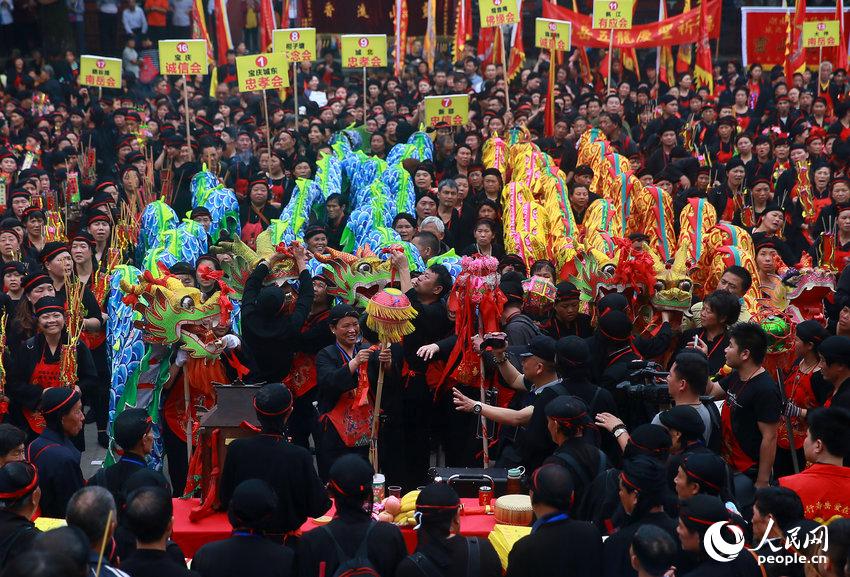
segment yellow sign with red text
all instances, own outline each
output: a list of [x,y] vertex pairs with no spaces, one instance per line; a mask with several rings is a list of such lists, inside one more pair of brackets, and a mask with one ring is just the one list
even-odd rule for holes
[[592,27],[595,29],[613,29],[620,30],[632,28],[634,0],[593,0],[593,22]]
[[462,126],[468,122],[469,104],[469,96],[464,94],[457,94],[453,95],[449,95],[425,97],[425,122],[427,127],[434,127],[440,124],[447,124],[451,126]]
[[537,18],[535,22],[535,43],[536,47],[560,51],[569,51],[571,48],[571,23],[567,21],[556,20],[543,18]]
[[492,27],[517,23],[518,19],[518,9],[516,0],[479,0],[479,10],[481,25],[483,27]]
[[91,55],[82,55],[80,58],[80,67],[78,80],[79,84],[89,86],[101,88],[120,88],[122,80],[122,60],[115,58],[109,58]]
[[387,67],[387,35],[342,35],[341,41],[342,66],[346,68],[381,67]]
[[278,89],[290,86],[286,59],[284,53],[265,53],[263,54],[242,56],[236,58],[237,75],[239,90],[246,92],[261,90]]
[[273,52],[284,52],[287,62],[291,63],[294,62],[313,61],[317,60],[317,53],[316,32],[316,28],[294,28],[290,29],[277,29],[273,31]]
[[809,21],[803,23],[803,36],[804,48],[826,48],[838,46],[840,37],[839,20],[828,20],[826,21]]
[[194,39],[192,40],[160,40],[158,45],[160,74],[165,75],[203,75],[208,71],[206,41],[202,39]]

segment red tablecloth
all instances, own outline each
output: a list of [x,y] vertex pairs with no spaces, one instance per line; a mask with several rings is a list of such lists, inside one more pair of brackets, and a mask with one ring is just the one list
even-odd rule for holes
[[[173,499],[174,521],[172,538],[181,548],[186,556],[191,558],[202,545],[209,542],[225,539],[230,535],[232,529],[224,512],[217,513],[195,523],[189,521],[189,511],[200,503],[198,499]],[[495,526],[495,519],[493,515],[480,514],[467,514],[461,516],[461,534],[468,536],[487,537]],[[412,553],[416,548],[417,536],[411,527],[401,529],[408,549]],[[469,510],[478,509],[478,499],[462,499],[464,506]],[[302,531],[308,531],[318,526],[310,519],[302,527]],[[333,513],[332,508],[329,515]]]

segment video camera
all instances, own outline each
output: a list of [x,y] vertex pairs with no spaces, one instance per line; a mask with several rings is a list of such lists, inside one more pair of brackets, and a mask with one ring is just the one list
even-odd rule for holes
[[635,360],[631,365],[632,372],[629,373],[629,380],[616,384],[616,389],[624,393],[633,399],[660,406],[669,406],[672,402],[666,381],[669,371],[664,371],[662,366],[653,361]]

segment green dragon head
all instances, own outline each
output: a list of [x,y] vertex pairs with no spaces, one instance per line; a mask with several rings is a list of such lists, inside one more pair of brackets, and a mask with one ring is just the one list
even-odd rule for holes
[[659,259],[655,261],[655,290],[650,302],[657,311],[685,312],[691,307],[693,288],[693,283],[689,275],[688,263],[690,243],[686,236],[678,248],[672,261],[665,262]]
[[[272,241],[269,228],[256,237],[256,251],[252,249],[237,236],[231,241],[221,241],[216,245],[210,246],[210,252],[218,256],[224,272],[224,280],[235,292],[234,298],[241,300],[245,282],[261,260],[267,259],[273,255],[276,249]],[[275,266],[262,282],[266,285],[273,284],[281,285],[285,282],[298,279],[298,268],[293,258],[287,258]]]
[[340,299],[349,305],[365,307],[370,298],[386,287],[391,278],[391,266],[389,260],[382,260],[367,246],[354,254],[345,253],[331,249],[327,249],[327,255],[314,255],[317,260],[324,264],[322,275],[328,282],[328,294]]
[[167,345],[179,342],[182,349],[188,352],[192,358],[211,359],[217,357],[223,350],[223,345],[212,330],[220,324],[222,316],[222,309],[218,291],[205,301],[197,288],[184,286],[176,277],[155,278],[148,270],[139,279],[138,284],[133,284],[121,279],[121,289],[126,293],[125,302],[141,315],[141,319],[135,321],[135,326],[143,332],[145,340],[152,343]]

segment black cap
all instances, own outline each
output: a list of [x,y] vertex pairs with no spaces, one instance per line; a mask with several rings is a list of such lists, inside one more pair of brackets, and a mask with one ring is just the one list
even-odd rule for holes
[[646,423],[635,427],[630,433],[630,438],[624,451],[625,456],[633,456],[639,454],[649,455],[657,459],[666,460],[667,456],[672,445],[672,441],[669,433],[663,426]]
[[22,275],[26,275],[26,266],[22,263],[18,261],[11,261],[4,263],[0,269],[0,274],[5,275],[11,272],[17,272]]
[[54,241],[55,242],[49,242],[45,244],[43,249],[39,252],[39,261],[44,264],[50,261],[64,252],[70,252],[66,243]]
[[569,428],[578,426],[591,424],[591,418],[586,403],[578,397],[567,395],[560,395],[548,403],[545,408],[545,413],[548,418],[552,418],[557,423]]
[[305,242],[314,236],[320,234],[326,234],[325,228],[319,225],[315,225],[308,227],[304,234],[304,240]]
[[21,217],[21,222],[25,223],[31,218],[36,217],[42,220],[46,220],[45,212],[41,209],[34,207],[28,207],[23,213]]
[[39,271],[30,274],[23,279],[23,287],[26,294],[28,294],[37,287],[44,284],[52,284],[50,277],[43,272]]
[[234,528],[245,527],[255,529],[261,528],[271,517],[278,505],[278,499],[274,489],[263,479],[247,479],[238,484],[231,497],[228,507],[228,516]]
[[507,299],[508,303],[520,304],[523,303],[524,297],[524,291],[522,285],[522,279],[517,273],[508,273],[503,275],[500,281],[499,287]]
[[829,333],[824,326],[817,321],[811,319],[800,322],[796,327],[796,336],[805,343],[810,343],[815,345],[815,350],[818,350],[819,345],[826,339],[829,337]]
[[669,429],[677,430],[689,439],[697,439],[701,438],[705,431],[704,423],[699,413],[694,407],[687,405],[680,405],[659,413],[659,419],[662,424]]
[[371,493],[374,470],[369,462],[359,455],[355,454],[346,454],[335,461],[329,470],[329,487],[340,496],[347,497],[364,497]]
[[253,405],[259,417],[279,417],[288,414],[292,408],[293,399],[290,391],[283,383],[268,383],[261,388],[257,393],[253,401]]
[[556,341],[550,337],[545,335],[537,335],[532,338],[526,350],[518,355],[522,358],[536,356],[545,361],[554,362],[556,357]]
[[428,485],[421,490],[416,500],[416,511],[422,514],[424,519],[448,516],[453,517],[457,512],[460,506],[460,499],[457,493],[449,484],[440,482]]
[[585,367],[590,359],[590,350],[586,340],[575,335],[571,335],[557,340],[556,349],[558,362],[562,367],[571,368]]
[[598,323],[598,330],[603,336],[612,341],[619,342],[624,342],[628,340],[631,335],[632,327],[632,323],[624,312],[617,310],[609,310],[600,316]]
[[645,455],[638,455],[627,459],[623,463],[623,468],[621,472],[620,477],[624,484],[633,490],[635,490],[646,493],[657,493],[666,489],[666,479],[665,466],[657,460]]
[[329,321],[331,324],[335,324],[344,318],[349,317],[354,318],[359,320],[360,315],[358,313],[353,307],[347,304],[340,304],[333,307],[330,312]]
[[680,466],[688,477],[699,483],[705,490],[712,494],[719,494],[726,483],[726,465],[722,458],[714,453],[707,452],[705,453],[692,453],[686,456],[681,462]]
[[33,307],[34,315],[38,317],[45,314],[56,312],[65,314],[64,301],[56,296],[44,296],[37,301]]
[[9,462],[0,469],[0,502],[8,504],[14,503],[33,493],[38,486],[39,480],[36,467],[32,464],[27,462]]
[[625,311],[629,303],[625,296],[619,293],[609,293],[600,298],[596,303],[596,307],[599,315],[603,315],[607,312],[612,310]]
[[730,518],[729,513],[721,499],[717,496],[702,494],[698,494],[689,499],[681,504],[680,511],[680,520],[690,531],[704,534],[710,526],[718,522],[729,521]]
[[169,268],[169,272],[173,275],[181,274],[190,275],[194,275],[195,271],[193,267],[187,262],[181,261],[174,264]]
[[205,216],[211,218],[211,212],[206,207],[202,206],[197,207],[193,208],[190,214],[190,219],[194,219],[198,217]]
[[53,387],[45,390],[42,397],[40,405],[40,409],[43,415],[54,415],[61,417],[67,414],[80,399],[80,395],[73,389],[69,387]]
[[270,285],[262,288],[257,297],[257,303],[258,311],[265,315],[273,316],[278,314],[285,303],[286,296],[282,288],[276,285]]
[[572,283],[568,281],[561,281],[556,286],[556,303],[559,302],[571,300],[578,300],[580,297],[580,293],[577,287]]
[[839,335],[833,335],[825,339],[818,348],[818,353],[825,359],[828,364],[838,361],[850,367],[850,337]]
[[144,436],[150,430],[152,421],[149,415],[145,409],[137,408],[129,408],[124,410],[115,418],[113,426],[113,436],[116,443],[125,451],[131,450]]

